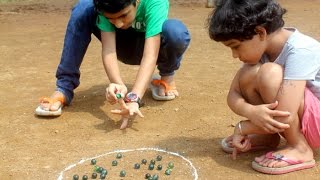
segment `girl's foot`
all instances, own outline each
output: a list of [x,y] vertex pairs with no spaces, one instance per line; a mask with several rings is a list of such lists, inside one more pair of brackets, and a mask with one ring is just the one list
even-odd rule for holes
[[293,147],[287,146],[287,147],[283,149],[278,151],[272,152],[272,156],[277,157],[279,157],[279,160],[276,159],[271,159],[265,156],[267,156],[268,155],[263,155],[254,159],[254,161],[260,165],[260,166],[272,168],[278,168],[293,165],[288,162],[284,160],[280,160],[281,159],[287,159],[291,161],[298,162],[302,162],[300,163],[311,161],[313,160],[313,153],[312,149],[308,146]]

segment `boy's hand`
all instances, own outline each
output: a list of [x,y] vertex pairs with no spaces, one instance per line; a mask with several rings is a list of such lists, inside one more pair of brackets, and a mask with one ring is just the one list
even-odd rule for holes
[[278,105],[278,101],[275,102],[270,104],[264,104],[255,106],[252,110],[251,116],[247,118],[252,122],[252,123],[261,128],[268,133],[277,133],[282,132],[290,127],[289,124],[282,123],[274,119],[274,117],[283,117],[290,116],[290,112],[275,110],[275,109]]
[[112,105],[116,104],[118,101],[117,93],[119,97],[120,94],[121,96],[120,98],[125,96],[127,93],[127,87],[124,85],[112,83],[106,88],[106,100]]
[[126,104],[123,99],[120,99],[119,101],[120,105],[120,109],[112,110],[111,111],[112,113],[121,115],[122,125],[121,124],[120,129],[125,129],[127,126],[129,119],[134,119],[138,114],[140,117],[144,117],[140,110],[139,109],[139,104],[135,102],[131,102]]

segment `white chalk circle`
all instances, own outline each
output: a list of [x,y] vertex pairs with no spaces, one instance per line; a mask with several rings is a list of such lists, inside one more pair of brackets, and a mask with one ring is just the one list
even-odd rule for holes
[[58,177],[57,180],[62,180],[65,172],[70,170],[74,168],[78,165],[80,165],[84,163],[85,162],[93,160],[91,159],[96,159],[102,157],[112,154],[120,153],[124,153],[138,151],[153,151],[160,152],[175,156],[181,158],[182,160],[187,162],[188,166],[190,166],[192,176],[194,180],[198,180],[198,174],[196,169],[193,165],[191,161],[185,157],[177,153],[168,151],[162,149],[156,148],[139,148],[137,149],[131,149],[117,150],[110,152],[105,153],[97,156],[84,159],[83,159],[76,163],[70,165],[60,172]]

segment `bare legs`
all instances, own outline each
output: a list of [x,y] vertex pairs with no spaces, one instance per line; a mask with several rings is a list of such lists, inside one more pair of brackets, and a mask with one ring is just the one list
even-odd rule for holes
[[[281,66],[274,63],[265,63],[267,64],[260,65],[260,64],[253,66],[246,65],[240,70],[240,74],[239,83],[242,95],[250,103],[256,105],[266,103],[271,103],[275,101],[282,82],[283,71]],[[303,135],[300,131],[301,127],[300,122],[303,112],[304,103],[304,99],[301,99],[301,103],[298,112],[292,116],[294,116],[293,121],[289,123],[290,128],[286,130],[282,134],[287,141],[287,145],[284,149],[274,152],[274,154],[279,154],[283,155],[288,158],[294,160],[298,160],[307,161],[313,159],[313,154],[312,150],[305,139]],[[264,155],[259,157],[255,158],[255,161],[264,166],[273,167],[280,167],[289,165],[285,162],[267,159]]]

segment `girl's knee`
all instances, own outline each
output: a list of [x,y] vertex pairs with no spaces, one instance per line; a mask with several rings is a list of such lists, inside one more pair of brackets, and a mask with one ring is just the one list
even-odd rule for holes
[[241,69],[240,68],[239,76],[239,80],[242,81],[247,82],[245,81],[255,82],[251,80],[256,79],[257,75],[261,65],[260,64],[254,65],[245,65],[247,64],[243,65]]
[[283,68],[279,64],[273,63],[265,63],[260,66],[257,77],[258,77],[258,79],[260,86],[268,87],[269,86],[280,86],[283,80]]

